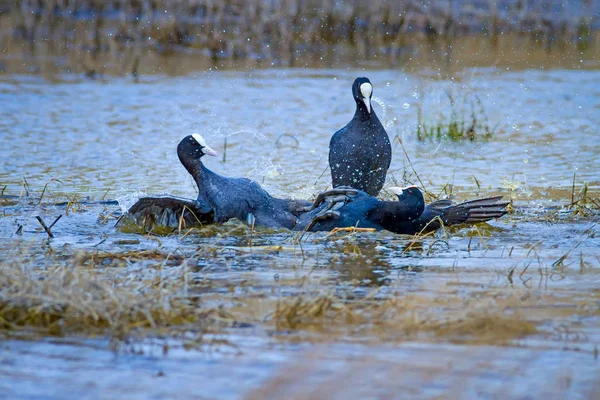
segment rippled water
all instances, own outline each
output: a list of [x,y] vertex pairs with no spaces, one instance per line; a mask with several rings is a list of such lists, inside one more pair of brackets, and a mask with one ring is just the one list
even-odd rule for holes
[[[401,391],[412,398],[431,398],[450,393],[465,397],[493,397],[505,392],[515,396],[592,398],[598,389],[600,329],[598,213],[579,216],[553,208],[571,203],[574,173],[577,193],[585,181],[591,198],[599,198],[600,71],[470,69],[451,79],[442,79],[429,70],[417,75],[397,71],[287,70],[211,71],[183,77],[147,77],[139,84],[118,77],[98,82],[67,77],[55,83],[29,76],[0,76],[0,189],[5,188],[5,197],[0,205],[0,261],[5,262],[26,247],[30,253],[27,268],[45,268],[49,248],[58,253],[157,249],[197,258],[202,270],[192,273],[206,302],[237,310],[250,321],[250,328],[231,329],[221,335],[231,344],[193,352],[176,347],[166,356],[149,344],[140,344],[145,355],[112,355],[103,339],[5,341],[0,356],[0,389],[9,396],[70,398],[126,395],[130,398],[165,397],[275,398],[282,394],[305,398],[321,393],[352,393],[344,382],[356,382],[366,397],[395,396]],[[474,231],[463,227],[414,243],[413,238],[383,232],[331,239],[316,234],[304,242],[301,256],[289,231],[228,235],[229,226],[208,238],[196,235],[156,238],[119,232],[113,226],[116,215],[142,193],[165,193],[195,197],[193,182],[177,159],[175,146],[187,133],[200,132],[221,157],[206,160],[206,166],[222,174],[254,178],[274,195],[307,198],[328,187],[327,148],[330,136],[350,119],[354,111],[350,85],[356,76],[367,75],[374,84],[375,109],[391,136],[401,138],[415,170],[430,191],[437,193],[450,183],[458,200],[500,192],[515,199],[516,213]],[[363,297],[375,287],[382,298],[420,298],[433,304],[415,314],[424,321],[465,310],[467,316],[494,308],[534,323],[538,333],[498,344],[474,328],[475,340],[464,341],[453,335],[379,331],[371,326],[339,327],[314,331],[277,329],[268,322],[272,298],[320,293]],[[487,142],[416,141],[417,108],[422,104],[424,117],[434,121],[439,113],[449,114],[448,94],[477,94],[496,133]],[[417,180],[397,140],[387,185]],[[120,279],[154,273],[154,267],[134,262],[102,272]],[[75,212],[51,204],[75,198],[118,199],[122,206],[84,204]],[[49,242],[33,216],[40,213],[47,222],[64,215],[52,230],[56,237]],[[277,252],[246,254],[249,245],[283,245]],[[73,388],[68,392],[51,394],[57,384]],[[251,298],[256,308],[235,305]],[[36,201],[48,182],[41,207]],[[308,288],[293,280],[308,279]],[[216,247],[217,256],[207,255]]]
[[[0,153],[0,182],[7,187],[7,193],[19,193],[22,177],[32,186],[45,184],[53,176],[63,182],[60,190],[98,197],[110,189],[114,194],[141,191],[193,195],[191,181],[177,159],[175,148],[180,139],[191,132],[202,133],[211,146],[222,153],[227,138],[226,163],[213,158],[206,161],[210,168],[227,175],[253,177],[275,194],[305,197],[328,186],[328,172],[318,179],[327,166],[327,147],[330,136],[350,119],[355,108],[349,89],[355,75],[368,75],[375,85],[374,95],[385,105],[385,110],[374,106],[392,136],[398,135],[404,140],[416,170],[427,183],[439,188],[449,182],[471,191],[475,188],[474,175],[484,187],[500,188],[504,179],[522,182],[522,188],[544,190],[570,187],[575,171],[580,182],[587,181],[591,188],[598,188],[597,164],[600,160],[600,145],[597,139],[597,128],[600,124],[600,90],[595,83],[600,79],[599,71],[500,71],[492,70],[471,70],[455,81],[434,80],[394,71],[299,71],[206,72],[193,77],[170,78],[147,78],[147,83],[133,84],[127,80],[112,79],[106,82],[74,81],[50,84],[31,77],[4,77],[0,85],[0,127],[4,141]],[[425,115],[449,108],[445,90],[458,92],[474,91],[483,103],[491,125],[499,124],[497,133],[488,143],[422,143],[415,140],[417,107],[420,92],[425,91]],[[401,182],[406,160],[400,148],[395,148],[391,177]]]

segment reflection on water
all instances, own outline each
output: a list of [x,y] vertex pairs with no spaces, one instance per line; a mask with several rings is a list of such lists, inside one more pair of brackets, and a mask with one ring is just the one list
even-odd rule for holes
[[[187,299],[199,309],[217,309],[233,317],[213,325],[196,324],[175,338],[167,335],[121,345],[128,348],[114,355],[104,340],[43,341],[33,332],[34,342],[2,341],[0,387],[9,397],[72,397],[128,394],[132,398],[145,398],[151,389],[159,397],[196,395],[198,388],[188,382],[202,382],[207,398],[276,397],[278,392],[306,396],[306,381],[322,392],[348,393],[350,380],[366,390],[365,397],[402,390],[421,399],[450,393],[469,398],[484,393],[540,397],[553,387],[552,393],[593,398],[597,388],[600,325],[598,296],[600,243],[597,211],[581,216],[557,207],[570,203],[575,173],[576,193],[586,181],[590,198],[597,198],[600,190],[597,170],[600,154],[596,127],[600,125],[599,71],[522,70],[468,69],[449,81],[426,71],[415,75],[397,71],[291,70],[205,72],[179,78],[144,77],[138,85],[117,77],[103,82],[66,78],[57,84],[30,76],[0,77],[0,191],[0,270],[32,273],[34,286],[52,282],[51,266],[59,265],[89,277],[114,283],[115,290],[144,292],[158,284],[173,285],[161,292],[165,299]],[[183,136],[197,131],[223,156],[205,161],[211,169],[229,176],[250,176],[275,195],[306,198],[328,187],[327,148],[331,134],[349,120],[354,110],[350,87],[353,78],[366,73],[386,111],[375,105],[391,137],[400,136],[416,171],[429,190],[439,194],[448,183],[459,200],[499,192],[514,197],[517,212],[475,230],[463,226],[420,239],[381,232],[374,234],[309,234],[301,242],[291,231],[255,231],[235,222],[162,237],[118,232],[113,226],[122,209],[142,193],[165,193],[195,197],[193,182],[178,161],[174,148]],[[416,140],[416,110],[420,104],[430,117],[448,111],[447,90],[472,91],[479,95],[492,125],[500,126],[488,141],[461,142]],[[397,140],[387,186],[417,181]],[[52,229],[55,238],[49,241],[34,216],[50,221],[64,215]],[[63,381],[72,391],[49,396],[50,387]],[[188,336],[209,330],[200,345]],[[118,197],[122,206],[94,202]],[[3,330],[3,335],[19,338],[26,333]],[[138,256],[151,249],[158,250],[151,258]],[[0,299],[11,288],[0,285]],[[551,382],[541,389],[531,383]],[[127,256],[105,256],[130,251]]]

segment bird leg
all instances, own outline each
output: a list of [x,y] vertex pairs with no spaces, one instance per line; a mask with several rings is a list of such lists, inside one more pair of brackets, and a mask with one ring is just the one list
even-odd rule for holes
[[339,218],[341,214],[337,211],[331,210],[324,210],[319,213],[314,217],[313,218],[305,230],[305,231],[309,231],[320,221],[325,220],[331,218]]
[[343,201],[345,202],[358,195],[358,190],[350,188],[336,188],[331,190],[320,193],[317,197],[308,211],[315,209],[325,201],[332,202]]
[[253,228],[255,224],[256,220],[256,218],[254,214],[250,212],[249,212],[246,217],[246,221],[245,221],[247,225]]

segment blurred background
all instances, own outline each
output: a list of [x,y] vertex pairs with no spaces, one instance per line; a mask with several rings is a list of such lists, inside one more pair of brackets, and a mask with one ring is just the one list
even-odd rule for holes
[[254,67],[277,66],[338,68],[343,66],[388,68],[403,67],[409,71],[433,65],[443,70],[486,65],[582,67],[591,62],[598,51],[599,6],[597,0],[500,0],[492,1],[470,0],[393,1],[371,0],[221,0],[118,0],[108,1],[86,0],[25,0],[0,2],[0,71],[38,73],[51,76],[65,72],[83,73],[91,78],[104,75],[134,75],[160,73],[175,75],[206,68]]

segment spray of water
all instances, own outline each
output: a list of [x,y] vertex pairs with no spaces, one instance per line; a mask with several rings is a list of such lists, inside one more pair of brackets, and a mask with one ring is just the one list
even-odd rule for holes
[[378,104],[382,108],[383,112],[381,117],[382,123],[385,129],[389,129],[394,126],[397,122],[397,118],[392,118],[386,121],[386,117],[388,112],[388,108],[394,108],[391,106],[387,106],[383,100],[377,97],[373,97],[372,100],[373,101]]

